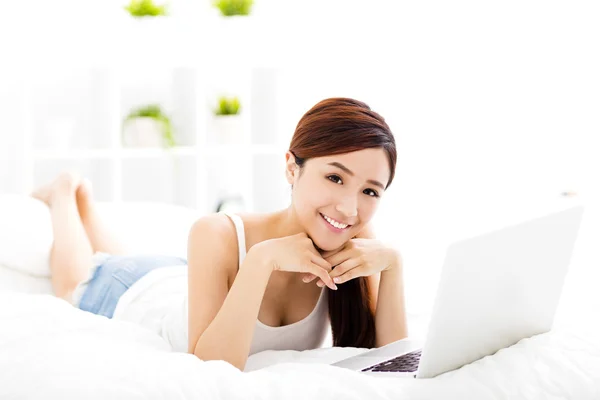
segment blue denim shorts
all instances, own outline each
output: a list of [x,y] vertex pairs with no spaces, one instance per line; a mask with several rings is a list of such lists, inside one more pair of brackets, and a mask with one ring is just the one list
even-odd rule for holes
[[186,260],[179,257],[159,255],[124,256],[111,255],[104,253],[95,253],[94,258],[94,264],[90,272],[88,279],[79,284],[73,295],[73,305],[85,311],[112,318],[118,302],[122,295],[136,282],[152,270],[163,267],[188,264]]

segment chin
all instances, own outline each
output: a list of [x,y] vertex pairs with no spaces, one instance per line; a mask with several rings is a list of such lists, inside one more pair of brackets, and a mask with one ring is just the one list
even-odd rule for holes
[[319,240],[313,237],[312,239],[314,244],[317,249],[317,250],[325,252],[326,251],[332,251],[337,250],[341,248],[346,244],[347,240],[340,242],[339,239],[337,241],[329,240]]
[[324,225],[322,218],[319,213],[318,220],[320,221],[315,225],[311,226],[310,237],[318,251],[332,251],[340,249],[351,239],[353,235],[354,227],[349,227],[348,231],[344,232],[333,232],[329,231],[326,225]]
[[316,249],[320,252],[326,252],[331,251],[336,249],[338,247],[334,247],[325,245],[319,245],[318,243],[314,243]]

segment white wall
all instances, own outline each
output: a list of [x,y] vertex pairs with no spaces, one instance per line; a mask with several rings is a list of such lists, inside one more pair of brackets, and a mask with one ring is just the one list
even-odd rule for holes
[[[185,64],[218,66],[237,62],[282,67],[277,92],[277,126],[283,136],[290,136],[300,115],[324,96],[342,95],[361,98],[386,117],[396,135],[399,150],[397,178],[382,203],[378,221],[384,238],[396,241],[415,261],[407,266],[414,282],[425,282],[428,272],[437,265],[447,236],[494,225],[507,208],[556,200],[561,191],[574,190],[589,199],[599,198],[600,158],[598,154],[600,94],[600,12],[596,2],[503,1],[494,3],[469,1],[308,1],[258,0],[253,20],[219,21],[207,2],[173,1],[173,20],[153,27],[143,22],[135,26],[115,7],[123,1],[102,2],[68,1],[40,2],[40,14],[27,13],[29,1],[8,8],[21,18],[3,12],[2,38],[12,37],[5,48],[11,62],[4,69],[22,65],[34,71],[47,63],[63,65],[111,64],[139,67]],[[11,97],[1,99],[6,119],[19,123],[10,112]],[[3,181],[15,180],[3,167]],[[421,283],[409,287],[417,297]],[[70,11],[61,10],[61,4],[69,4]],[[98,16],[86,14],[91,9],[97,10]]]

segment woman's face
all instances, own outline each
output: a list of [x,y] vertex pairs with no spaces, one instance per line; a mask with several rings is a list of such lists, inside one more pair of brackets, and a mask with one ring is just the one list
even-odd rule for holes
[[292,154],[288,152],[287,176],[289,183],[293,185],[292,204],[299,219],[308,235],[319,248],[326,251],[336,250],[359,233],[372,218],[379,204],[390,175],[389,163],[386,151],[379,148],[362,150],[344,154],[309,159],[305,163],[301,175]]

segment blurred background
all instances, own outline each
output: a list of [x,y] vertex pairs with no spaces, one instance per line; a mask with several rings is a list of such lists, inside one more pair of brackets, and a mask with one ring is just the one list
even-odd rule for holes
[[0,193],[27,193],[65,169],[76,169],[93,180],[97,200],[109,202],[156,201],[193,208],[205,213],[223,209],[265,212],[288,206],[290,192],[284,177],[284,156],[296,124],[306,110],[325,97],[346,96],[361,99],[386,118],[396,138],[399,153],[396,179],[384,197],[375,221],[381,237],[398,245],[406,253],[407,274],[414,284],[406,288],[415,308],[428,275],[439,266],[448,237],[467,235],[515,220],[544,204],[565,203],[574,198],[598,199],[599,187],[600,31],[598,6],[592,2],[440,2],[273,0],[238,1],[178,0],[4,2],[0,25],[3,62],[0,69]]

